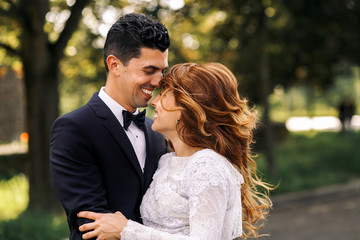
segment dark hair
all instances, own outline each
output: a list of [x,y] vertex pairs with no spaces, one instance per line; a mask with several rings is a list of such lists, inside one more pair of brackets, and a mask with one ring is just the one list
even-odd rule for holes
[[104,48],[104,61],[107,72],[108,70],[106,60],[109,55],[113,55],[119,59],[124,65],[127,65],[131,59],[139,57],[141,53],[140,48],[144,47],[153,49],[157,49],[163,52],[170,46],[170,40],[167,29],[164,25],[152,17],[137,13],[130,13],[118,19],[112,26],[108,32]]

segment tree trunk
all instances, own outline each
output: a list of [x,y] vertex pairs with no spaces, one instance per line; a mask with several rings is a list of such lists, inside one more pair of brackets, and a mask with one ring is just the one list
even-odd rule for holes
[[46,33],[43,30],[45,15],[40,13],[47,11],[37,9],[35,4],[25,2],[23,6],[24,18],[23,24],[21,57],[23,62],[26,98],[27,105],[26,110],[27,130],[29,134],[29,144],[28,161],[31,161],[29,176],[30,189],[29,196],[29,209],[40,208],[50,210],[59,209],[60,205],[53,188],[50,174],[49,161],[49,147],[50,129],[53,122],[58,115],[58,103],[59,99],[58,92],[58,71],[59,59],[51,53]]
[[261,46],[260,59],[260,73],[262,104],[264,108],[263,116],[262,117],[262,121],[265,127],[264,132],[265,153],[266,157],[268,171],[271,175],[275,175],[275,162],[274,153],[273,148],[274,150],[274,144],[273,129],[270,117],[270,107],[269,103],[268,98],[271,92],[270,74],[267,48],[266,50],[267,36],[266,27],[264,23],[260,29]]
[[[59,202],[55,194],[50,173],[49,156],[49,142],[51,125],[58,115],[58,96],[57,81],[56,77],[57,73],[49,63],[44,69],[34,74],[36,79],[31,80],[27,78],[27,81],[32,81],[32,86],[27,89],[27,98],[28,106],[26,114],[29,137],[29,147],[28,158],[31,162],[29,177],[30,183],[29,195],[30,199],[29,206],[30,209],[39,208],[56,210],[60,207]],[[46,75],[42,75],[45,71]]]
[[310,79],[306,79],[305,84],[305,96],[306,108],[307,116],[313,117],[315,112],[314,111],[314,92],[312,84]]
[[49,0],[20,0],[16,1],[7,1],[8,9],[0,8],[2,16],[14,22],[13,26],[18,27],[20,22],[20,48],[13,48],[5,43],[0,42],[0,47],[5,48],[7,51],[20,57],[22,61],[23,66],[26,100],[26,127],[29,134],[29,150],[27,156],[30,168],[28,174],[30,183],[29,204],[29,209],[40,208],[48,210],[59,210],[60,205],[54,191],[50,174],[49,153],[50,133],[51,127],[59,112],[58,73],[59,63],[68,42],[72,35],[76,31],[79,22],[82,17],[82,11],[92,0],[86,0],[76,1],[70,8],[71,13],[65,24],[63,29],[55,43],[49,43],[47,33],[44,32],[45,15],[49,12]]

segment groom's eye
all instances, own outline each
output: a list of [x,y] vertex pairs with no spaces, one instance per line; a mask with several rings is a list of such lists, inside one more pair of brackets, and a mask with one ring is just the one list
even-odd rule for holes
[[145,73],[148,75],[151,75],[155,73],[155,70],[151,70],[147,69],[146,71],[145,69]]

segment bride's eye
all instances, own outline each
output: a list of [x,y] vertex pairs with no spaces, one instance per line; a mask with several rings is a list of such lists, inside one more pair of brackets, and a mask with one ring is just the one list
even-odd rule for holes
[[162,96],[163,96],[166,91],[163,87],[160,87],[159,90],[159,95]]
[[168,69],[167,68],[163,70],[162,72],[163,78],[166,74]]

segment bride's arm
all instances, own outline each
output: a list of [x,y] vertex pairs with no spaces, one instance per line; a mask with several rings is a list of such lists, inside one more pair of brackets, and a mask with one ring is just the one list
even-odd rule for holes
[[[84,225],[80,227],[80,231],[94,230],[84,235],[85,239],[101,235],[102,239],[119,239],[121,234],[121,239],[144,240],[150,240],[154,239],[161,240],[220,240],[223,229],[224,219],[230,196],[230,191],[229,177],[224,170],[225,169],[214,165],[214,161],[210,164],[205,161],[198,165],[198,164],[189,170],[187,177],[184,180],[189,199],[189,203],[190,217],[189,221],[190,227],[190,235],[173,234],[157,230],[126,219],[121,213],[109,214],[90,213],[92,218],[95,222]],[[80,213],[79,217],[90,218],[88,213]],[[227,231],[232,231],[232,227],[228,226],[230,229]]]
[[190,227],[190,235],[172,234],[167,232],[163,232],[140,224],[136,222],[129,220],[126,226],[121,233],[121,239],[125,240],[129,239],[134,240],[208,240],[221,240],[221,235],[224,225],[223,227],[224,218],[227,206],[227,199],[229,194],[223,184],[218,184],[214,182],[210,181],[206,178],[197,178],[197,181],[193,181],[189,179],[191,187],[190,192],[189,199],[190,217],[189,221]]

